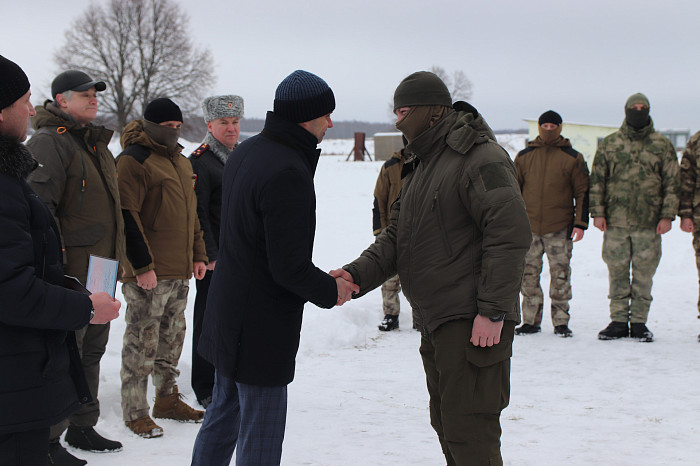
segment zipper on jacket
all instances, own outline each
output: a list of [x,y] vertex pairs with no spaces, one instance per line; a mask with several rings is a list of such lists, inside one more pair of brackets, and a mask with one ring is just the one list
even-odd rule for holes
[[81,166],[82,172],[81,187],[78,204],[78,213],[80,213],[82,209],[83,200],[84,194],[86,190],[86,171],[83,152],[80,150],[80,154]]
[[445,251],[448,257],[452,257],[452,252],[446,230],[444,226],[439,203],[438,198],[439,191],[435,190],[432,203],[431,210],[435,212],[437,217],[438,226],[442,238]]

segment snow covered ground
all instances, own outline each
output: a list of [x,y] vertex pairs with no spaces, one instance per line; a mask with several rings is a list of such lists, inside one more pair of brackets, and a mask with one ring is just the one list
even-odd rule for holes
[[[600,256],[602,234],[591,228],[573,250],[572,339],[561,339],[552,335],[550,318],[546,314],[541,334],[516,338],[512,363],[512,390],[510,406],[502,413],[502,449],[505,465],[626,465],[655,464],[694,465],[700,463],[700,373],[700,344],[695,340],[700,330],[696,307],[698,282],[690,235],[681,232],[675,220],[672,231],[663,237],[663,255],[653,288],[654,300],[648,325],[657,337],[655,343],[645,344],[627,339],[607,342],[598,341],[595,334],[609,323],[607,304],[607,270]],[[289,411],[282,464],[352,466],[377,465],[444,465],[438,441],[429,423],[428,400],[418,349],[420,335],[412,329],[409,307],[402,295],[401,329],[387,334],[376,330],[382,316],[380,291],[330,311],[307,304],[295,380],[289,387]],[[314,261],[323,270],[335,269],[355,258],[373,240],[371,222],[372,193],[381,162],[343,162],[353,141],[329,140],[322,147],[341,155],[322,157],[316,175],[318,225]],[[119,372],[123,317],[112,323],[111,338],[102,365],[100,401],[103,412],[97,430],[124,443],[124,451],[114,454],[95,454],[70,450],[95,465],[187,465],[199,425],[157,420],[166,432],[162,438],[146,440],[131,434],[121,420]],[[196,405],[189,382],[191,342],[189,333],[180,363],[179,389]],[[523,146],[522,135],[507,138],[516,152]],[[195,287],[191,284],[187,318],[190,323]],[[542,274],[546,289],[550,278],[546,271]],[[198,145],[188,143],[185,154]]]

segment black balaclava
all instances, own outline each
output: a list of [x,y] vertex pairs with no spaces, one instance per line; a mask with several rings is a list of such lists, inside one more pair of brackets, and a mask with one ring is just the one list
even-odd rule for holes
[[[626,121],[629,126],[636,130],[640,130],[649,124],[650,105],[649,101],[645,95],[640,93],[638,93],[629,97],[625,105],[625,109]],[[641,110],[634,110],[630,108],[636,104],[641,104],[645,106],[645,108]]]

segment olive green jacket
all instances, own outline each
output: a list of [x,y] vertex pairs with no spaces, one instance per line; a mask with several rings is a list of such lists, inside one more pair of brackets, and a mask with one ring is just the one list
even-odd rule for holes
[[692,218],[697,233],[700,232],[700,146],[700,132],[696,132],[690,139],[683,154],[680,165],[680,202],[678,215],[682,218]]
[[124,228],[119,195],[114,157],[107,147],[114,132],[103,127],[90,124],[83,127],[51,101],[46,101],[44,105],[36,107],[36,116],[32,117],[32,126],[36,131],[26,145],[40,164],[27,181],[49,208],[59,227],[64,249],[64,266],[66,274],[77,277],[85,284],[90,254],[124,260]]
[[674,147],[667,138],[654,130],[652,121],[642,130],[635,130],[624,123],[618,131],[604,138],[597,149],[592,167],[590,181],[590,211],[592,217],[605,217],[608,226],[636,229],[655,229],[659,221],[664,218],[673,220],[678,212],[679,200],[679,163]]
[[392,203],[398,198],[401,189],[402,183],[401,175],[404,162],[401,151],[394,153],[391,158],[383,164],[377,179],[374,191],[373,220],[373,235],[378,235],[383,229],[387,227],[390,221],[390,212]]
[[473,319],[478,314],[488,317],[497,317],[505,313],[507,320],[520,322],[519,293],[525,257],[532,238],[526,210],[517,182],[515,168],[508,154],[496,142],[492,131],[473,107],[463,102],[456,102],[454,111],[449,113],[412,141],[405,149],[406,156],[404,184],[399,198],[392,206],[390,224],[356,260],[345,266],[361,289],[363,294],[377,287],[398,272],[404,293],[412,307],[414,323],[424,332],[430,333],[444,323],[456,319]]

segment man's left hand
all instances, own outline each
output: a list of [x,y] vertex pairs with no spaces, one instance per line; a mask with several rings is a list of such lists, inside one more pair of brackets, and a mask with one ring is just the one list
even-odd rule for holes
[[666,233],[671,230],[671,223],[672,223],[671,219],[667,218],[662,218],[659,222],[656,229],[656,233],[659,235],[662,235]]
[[576,242],[582,239],[584,235],[584,231],[583,229],[578,227],[574,227],[571,236],[572,242]]
[[488,318],[480,315],[477,315],[474,321],[470,342],[475,346],[490,347],[499,343],[503,325],[503,321],[493,322]]
[[194,262],[193,263],[193,267],[194,277],[198,280],[199,280],[203,279],[206,273],[206,266],[204,262],[202,261],[196,261]]

